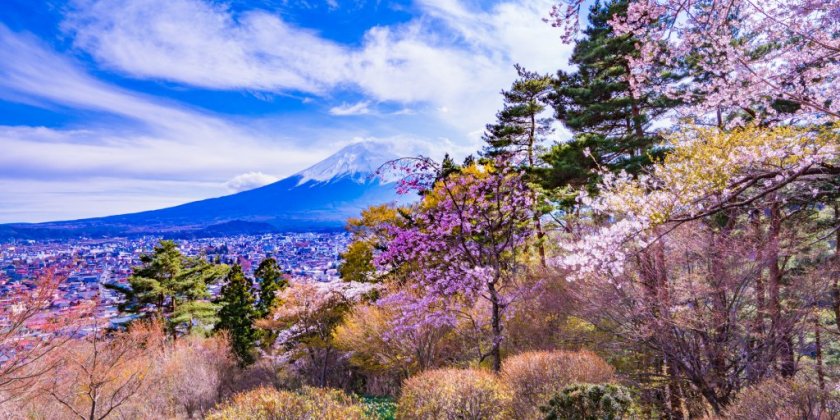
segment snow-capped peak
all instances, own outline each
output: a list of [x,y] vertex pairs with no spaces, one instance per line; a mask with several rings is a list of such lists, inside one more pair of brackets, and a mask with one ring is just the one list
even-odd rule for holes
[[358,182],[363,182],[367,180],[385,163],[398,157],[391,149],[390,145],[374,142],[362,142],[348,145],[326,159],[296,174],[301,177],[298,185],[311,181],[324,182],[347,176]]

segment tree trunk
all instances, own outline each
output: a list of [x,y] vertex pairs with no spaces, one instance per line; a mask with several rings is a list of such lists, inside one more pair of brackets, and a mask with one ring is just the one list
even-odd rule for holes
[[664,364],[668,378],[668,383],[666,386],[668,397],[668,405],[669,413],[668,417],[671,419],[683,419],[687,418],[684,408],[682,392],[676,367],[674,365],[670,360],[671,359],[666,356]]
[[[833,299],[832,304],[835,316],[835,321],[838,331],[840,331],[840,229],[838,229],[835,234],[836,235],[835,244],[834,267],[832,290],[832,295]],[[834,224],[835,228],[840,227],[840,202],[833,205],[834,215]]]
[[[765,335],[765,322],[768,316],[767,311],[765,281],[760,271],[755,279],[755,315],[753,320],[752,335],[749,345],[750,351],[754,354],[762,354],[763,341],[767,339]],[[756,383],[762,379],[766,372],[767,365],[765,361],[765,357],[761,356],[759,360],[754,360],[747,365],[747,379],[748,383]],[[754,221],[755,235],[754,241],[760,244],[763,240],[763,235],[759,218],[756,216]],[[756,263],[759,267],[763,265],[763,255],[756,255]]]
[[[538,241],[538,249],[541,265],[544,269],[546,265],[545,247],[543,242],[544,234],[541,224],[539,213],[536,208],[537,202],[537,192],[531,189],[533,205],[534,205],[534,216],[533,218]],[[534,145],[536,141],[536,116],[531,113],[531,125],[528,148],[528,156],[529,164],[531,171],[535,167],[536,161],[534,157]]]
[[815,353],[816,363],[816,370],[819,388],[821,392],[819,396],[821,412],[825,412],[826,408],[826,404],[824,392],[825,390],[825,377],[823,365],[821,337],[821,329],[819,316],[819,312],[814,314]]
[[492,329],[493,341],[491,351],[490,353],[493,359],[493,371],[497,373],[501,371],[501,350],[500,352],[502,338],[501,309],[502,309],[499,296],[495,288],[495,283],[489,283],[488,286],[490,293],[492,308]]
[[768,287],[772,334],[771,335],[780,351],[780,374],[785,377],[792,377],[795,373],[795,367],[793,341],[786,325],[783,325],[781,314],[781,304],[780,291],[782,279],[782,269],[779,264],[780,245],[779,247],[782,216],[778,203],[773,203],[770,208],[770,225],[768,235],[768,252],[767,256],[768,276]]
[[[544,269],[547,265],[546,260],[546,256],[544,242],[544,237],[545,235],[542,228],[539,214],[536,210],[533,217],[534,221],[535,227],[537,234],[538,245],[538,249],[541,265]],[[534,197],[534,201],[536,201],[536,193],[534,193]]]
[[320,387],[325,388],[327,385],[327,377],[328,367],[330,352],[330,347],[326,347],[325,351],[320,380]]

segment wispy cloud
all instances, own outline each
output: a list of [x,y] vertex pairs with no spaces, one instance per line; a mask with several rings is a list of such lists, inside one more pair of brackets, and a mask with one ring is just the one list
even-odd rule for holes
[[118,3],[94,0],[79,3],[63,26],[73,37],[76,47],[89,53],[103,65],[133,77],[159,79],[212,89],[292,90],[321,95],[338,88],[351,87],[375,102],[429,103],[429,110],[446,108],[450,112],[430,114],[467,132],[484,125],[499,105],[498,91],[511,82],[514,76],[512,65],[517,62],[539,71],[552,71],[566,64],[570,48],[561,43],[555,30],[540,21],[552,3],[547,0],[515,0],[499,3],[486,10],[471,8],[456,0],[422,0],[417,4],[423,15],[405,24],[374,27],[368,30],[359,46],[348,46],[322,38],[314,31],[292,25],[277,15],[261,10],[234,13],[223,4],[196,0],[128,0]]
[[369,107],[370,103],[367,101],[361,101],[356,103],[343,103],[340,105],[330,108],[329,112],[331,115],[340,116],[367,115],[372,113],[371,109]]
[[33,101],[95,111],[120,116],[123,120],[106,124],[91,123],[83,129],[63,129],[21,126],[0,126],[0,136],[5,150],[0,156],[0,176],[38,176],[62,174],[66,176],[97,174],[166,177],[188,175],[194,179],[206,179],[210,174],[239,173],[248,168],[261,169],[284,165],[301,166],[310,162],[312,150],[296,147],[294,143],[251,130],[206,113],[130,91],[98,81],[79,69],[78,65],[52,51],[30,35],[14,33],[0,23],[0,98],[11,100],[23,98]]
[[[0,222],[96,216],[155,208],[255,187],[308,166],[348,143],[368,139],[385,141],[404,154],[422,153],[436,156],[446,150],[460,156],[478,149],[483,125],[491,120],[501,101],[498,92],[514,79],[513,62],[538,71],[550,72],[566,63],[569,52],[552,29],[541,22],[551,0],[510,0],[480,9],[457,0],[421,0],[413,6],[419,16],[405,23],[371,27],[361,39],[346,45],[320,36],[317,31],[303,28],[265,10],[234,11],[224,2],[193,0],[127,0],[120,2],[81,0],[73,2],[62,26],[79,57],[61,53],[31,34],[11,31],[0,22],[0,100],[23,103],[60,112],[67,109],[84,111],[85,120],[64,126],[0,126]],[[88,68],[95,68],[135,79],[166,81],[179,87],[245,92],[262,97],[303,96],[307,107],[318,111],[303,116],[231,117],[125,88],[93,76]]]

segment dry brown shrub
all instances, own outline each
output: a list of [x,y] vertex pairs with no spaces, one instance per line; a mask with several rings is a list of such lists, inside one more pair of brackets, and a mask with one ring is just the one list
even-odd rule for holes
[[512,398],[510,390],[491,372],[477,369],[440,369],[425,372],[410,378],[404,382],[397,412],[397,419],[439,419],[443,420],[466,419],[507,419],[512,417],[511,404]]
[[614,369],[600,357],[590,351],[540,351],[523,353],[509,358],[504,361],[501,374],[502,379],[510,388],[513,393],[513,406],[517,415],[527,418],[539,418],[539,407],[546,404],[552,396],[568,385],[579,383],[598,384],[612,381],[614,374]]
[[788,380],[782,379],[770,379],[753,386],[746,388],[739,393],[735,400],[724,412],[722,419],[753,420],[823,419],[835,419],[840,418],[840,400],[837,396],[822,390],[816,385],[802,378]]
[[238,394],[231,400],[221,405],[207,416],[207,420],[272,419],[309,419],[344,420],[365,419],[365,411],[360,403],[340,390],[321,388],[305,387],[298,392],[282,391],[271,388],[258,388],[245,393]]
[[352,353],[349,362],[367,373],[391,375],[403,379],[423,370],[441,366],[446,356],[446,351],[451,349],[447,347],[446,339],[449,332],[447,328],[439,327],[423,327],[413,328],[406,331],[394,331],[395,320],[402,314],[396,309],[377,305],[361,304],[355,306],[333,332],[333,336],[337,349]]
[[186,337],[177,340],[154,356],[154,369],[151,373],[155,387],[152,391],[157,401],[147,406],[150,411],[166,412],[173,416],[185,416],[189,418],[205,413],[222,399],[221,388],[227,376],[236,370],[236,363],[230,352],[227,340],[223,337],[204,338],[198,337]]
[[[190,418],[202,416],[225,396],[222,384],[228,382],[227,377],[238,374],[225,337],[184,337],[174,341],[168,340],[161,325],[155,322],[136,322],[128,331],[100,337],[95,346],[90,337],[68,341],[54,354],[59,363],[53,376],[41,380],[32,397],[0,411],[0,418],[50,419],[80,417],[72,411],[91,413],[97,418],[104,416],[129,419],[164,418]],[[89,390],[94,390],[97,394],[88,396]],[[95,397],[95,407],[90,401]]]

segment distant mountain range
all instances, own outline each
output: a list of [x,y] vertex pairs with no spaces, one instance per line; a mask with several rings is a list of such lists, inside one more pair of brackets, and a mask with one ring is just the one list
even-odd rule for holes
[[41,223],[19,223],[0,225],[0,238],[40,239],[80,237],[127,236],[150,234],[160,234],[173,237],[215,236],[231,234],[254,234],[285,231],[325,231],[342,229],[347,218],[357,216],[362,209],[371,205],[406,200],[397,194],[395,180],[374,176],[375,172],[383,164],[398,157],[385,145],[369,142],[349,145],[328,158],[294,175],[271,184],[230,195],[193,202],[173,207],[136,213],[78,220]]

